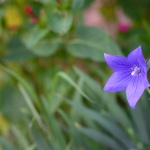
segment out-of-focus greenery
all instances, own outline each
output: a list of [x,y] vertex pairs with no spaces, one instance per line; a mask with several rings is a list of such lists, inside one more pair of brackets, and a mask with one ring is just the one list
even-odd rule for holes
[[[103,29],[94,27],[85,27],[83,24],[83,12],[95,0],[0,0],[0,150],[122,150],[133,149],[150,150],[150,104],[148,92],[146,90],[137,104],[134,110],[130,108],[126,100],[125,91],[114,93],[108,93],[103,91],[103,87],[112,72],[105,62],[104,57],[104,53],[126,56],[131,51],[141,44],[146,59],[150,53],[150,33],[149,23],[150,21],[149,14],[150,0],[139,1],[131,0],[117,0],[109,10],[110,5],[103,6],[104,18],[108,14],[112,14],[113,20],[115,13],[108,13],[114,11],[115,7],[119,6],[123,8],[125,12],[133,21],[133,26],[125,33],[118,33],[116,40],[115,42]],[[27,5],[31,7],[33,15],[27,13],[24,9]],[[110,15],[107,19],[112,17]]]

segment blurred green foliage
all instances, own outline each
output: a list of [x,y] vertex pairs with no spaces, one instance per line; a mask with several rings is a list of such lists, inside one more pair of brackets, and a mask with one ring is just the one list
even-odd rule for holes
[[[125,56],[131,51],[140,45],[142,45],[143,52],[147,59],[150,54],[150,31],[149,24],[150,20],[148,16],[150,4],[149,0],[138,1],[132,0],[120,0],[113,2],[109,0],[102,5],[99,12],[101,12],[107,20],[116,21],[115,16],[115,8],[119,6],[123,8],[124,12],[132,19],[133,23],[132,27],[125,33],[118,32],[115,42],[107,32],[100,28],[96,27],[85,27],[83,24],[83,11],[87,8],[91,6],[94,0],[5,0],[1,0],[0,3],[0,97],[0,150],[118,150],[133,149],[150,150],[150,106],[148,93],[145,91],[141,99],[137,104],[136,108],[133,111],[128,105],[124,91],[116,93],[107,93],[103,91],[103,87],[112,72],[110,68],[106,65],[103,54],[106,53]],[[31,9],[31,12],[27,7]]]

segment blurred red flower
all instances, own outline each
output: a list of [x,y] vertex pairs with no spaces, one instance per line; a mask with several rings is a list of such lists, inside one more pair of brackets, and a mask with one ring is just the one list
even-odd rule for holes
[[32,12],[32,8],[30,6],[26,5],[25,8],[25,12],[29,14],[33,13]]
[[39,21],[39,17],[37,16],[36,15],[32,10],[32,8],[28,5],[26,5],[25,8],[25,12],[31,16],[31,19],[30,17],[29,22],[33,23],[37,23]]

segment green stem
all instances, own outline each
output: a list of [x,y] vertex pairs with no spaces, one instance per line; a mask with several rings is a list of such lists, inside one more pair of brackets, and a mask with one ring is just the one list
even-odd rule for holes
[[147,90],[150,95],[150,89],[148,87]]
[[54,93],[56,89],[56,88],[59,78],[60,77],[56,74],[53,81],[50,93],[48,100],[48,108],[46,109],[51,110],[49,109],[51,106],[51,104]]

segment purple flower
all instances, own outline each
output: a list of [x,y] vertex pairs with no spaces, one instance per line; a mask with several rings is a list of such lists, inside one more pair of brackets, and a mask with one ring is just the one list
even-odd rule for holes
[[104,88],[104,91],[111,92],[120,91],[126,89],[126,94],[129,105],[134,109],[137,102],[143,93],[145,89],[149,86],[150,86],[147,79],[147,74],[146,63],[143,56],[141,48],[141,46],[140,46],[134,50],[129,54],[127,58],[122,56],[109,55],[109,54],[104,53],[104,56],[106,61],[110,68],[114,70],[115,71],[111,76],[107,82]]

